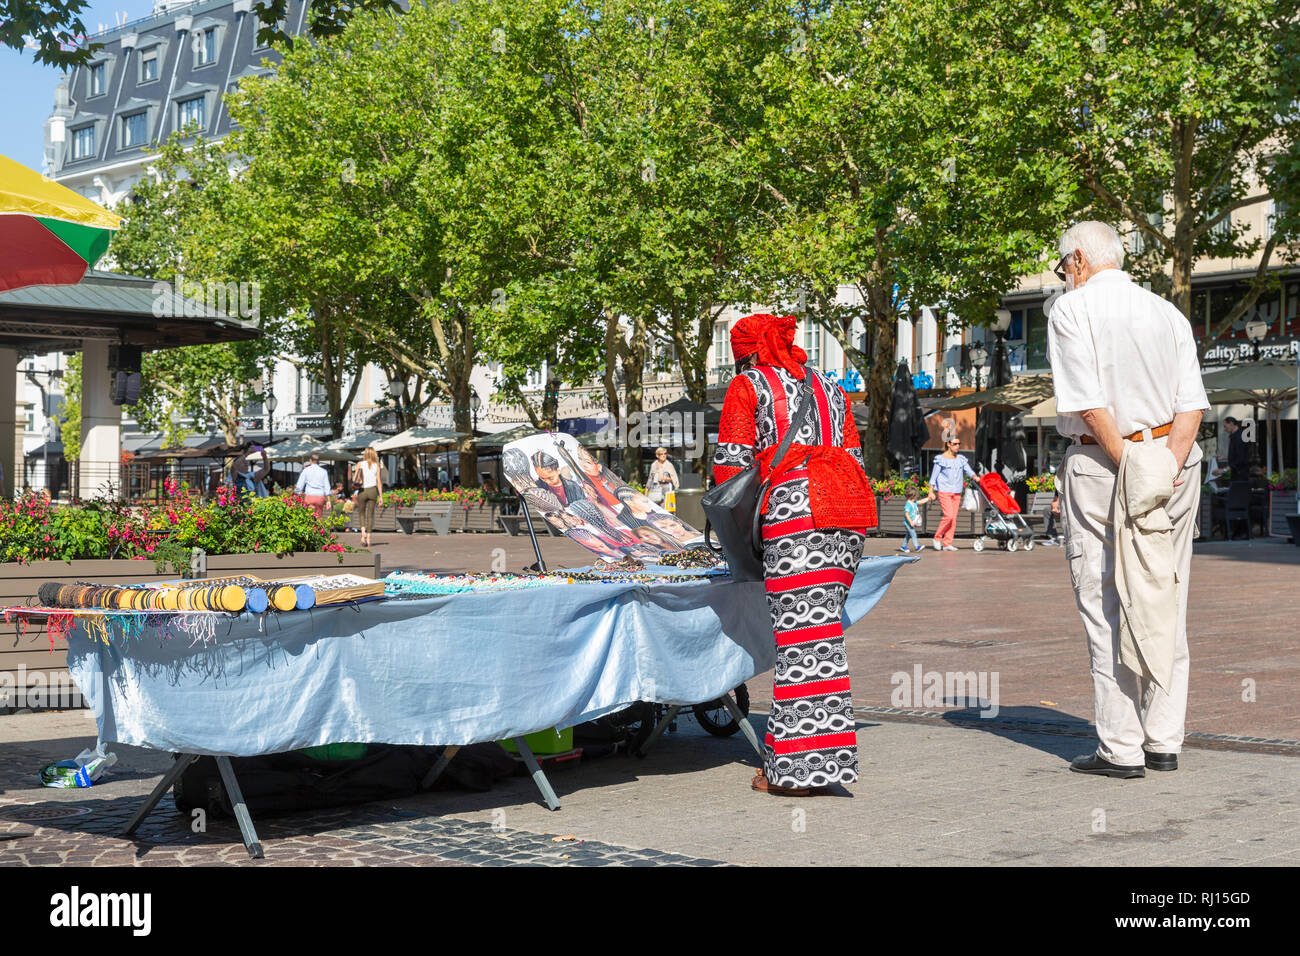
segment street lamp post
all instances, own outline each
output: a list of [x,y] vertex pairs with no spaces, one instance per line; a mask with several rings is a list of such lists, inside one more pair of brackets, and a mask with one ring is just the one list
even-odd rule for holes
[[473,431],[477,433],[477,418],[481,405],[481,399],[476,390],[472,390],[470,401],[473,417]]
[[48,460],[49,458],[49,445],[54,441],[57,430],[53,419],[47,419],[43,428],[44,446],[43,445],[44,459],[43,468],[46,488],[50,493],[51,498],[54,498]]
[[970,347],[968,353],[975,376],[975,386],[978,391],[982,386],[982,380],[983,370],[988,357],[987,349],[981,344],[976,344]]
[[272,389],[268,393],[264,403],[266,412],[268,431],[268,445],[274,444],[274,413],[278,405],[278,401]]

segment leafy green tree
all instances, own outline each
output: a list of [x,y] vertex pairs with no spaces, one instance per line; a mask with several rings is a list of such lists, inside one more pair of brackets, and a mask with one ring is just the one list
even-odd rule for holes
[[[964,325],[991,322],[998,294],[1013,286],[1018,276],[1043,268],[1043,245],[1071,199],[1072,189],[1060,158],[988,117],[1004,81],[974,25],[963,25],[943,0],[811,2],[763,8],[777,47],[760,68],[766,107],[761,142],[767,165],[763,186],[765,205],[752,246],[772,302],[824,327],[863,376],[870,418],[860,421],[869,473],[887,471],[886,444],[897,322],[929,304],[954,313]],[[846,303],[838,291],[846,283],[855,292]]]
[[[177,136],[161,148],[149,175],[136,184],[126,224],[114,238],[112,254],[117,267],[126,273],[149,277],[169,284],[169,289],[207,302],[209,283],[220,283],[223,291],[250,281],[234,261],[230,211],[234,184],[225,151],[209,144],[184,145]],[[206,426],[213,422],[229,444],[238,441],[241,416],[246,405],[260,395],[260,381],[275,349],[274,335],[251,340],[162,350],[144,355],[140,399],[131,412],[145,430],[166,430],[173,441],[184,437],[170,427],[173,412]],[[238,302],[225,302],[227,313],[237,313]],[[245,303],[256,301],[250,287]]]
[[64,395],[61,420],[59,426],[64,460],[71,462],[79,459],[81,450],[82,353],[77,352],[68,354],[63,383]]
[[[1258,260],[1243,296],[1217,320],[1201,342],[1203,349],[1247,316],[1263,292],[1277,285],[1271,267],[1294,261],[1300,224],[1300,18],[1289,0],[1237,0],[1191,5],[1155,0],[1112,5],[1073,0],[1053,4],[1034,0],[998,0],[979,4],[964,1],[953,6],[950,21],[981,33],[1007,81],[1005,96],[989,104],[995,121],[1044,142],[1061,155],[1082,188],[1074,212],[1118,223],[1137,239],[1133,268],[1190,317],[1192,305],[1191,275],[1198,262],[1209,260]],[[1233,213],[1272,208],[1263,231],[1251,230]]]
[[[89,5],[88,0],[0,0],[0,44],[21,51],[34,44],[36,61],[64,68],[84,64],[103,45],[82,43],[89,31],[82,18]],[[403,7],[395,0],[314,0],[307,24],[308,36],[318,39],[339,34],[351,19],[362,11],[374,10],[400,13]],[[282,27],[288,12],[288,0],[259,0],[251,7],[258,20],[258,42],[279,42],[290,44],[294,41]]]

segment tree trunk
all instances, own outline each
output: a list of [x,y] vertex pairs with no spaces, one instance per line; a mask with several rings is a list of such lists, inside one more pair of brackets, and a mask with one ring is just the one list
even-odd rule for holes
[[1176,157],[1173,188],[1174,224],[1171,254],[1172,271],[1170,299],[1185,317],[1191,318],[1191,275],[1194,262],[1195,224],[1192,191],[1192,163],[1195,140],[1195,120],[1184,121],[1178,120],[1171,125]]
[[[631,333],[624,354],[623,368],[626,421],[640,423],[641,429],[645,428],[643,409],[644,389],[643,385],[644,369],[648,346],[645,316],[638,316],[632,320]],[[629,440],[623,452],[625,481],[643,483],[642,450],[640,445]]]
[[873,318],[869,347],[870,367],[864,370],[864,387],[866,394],[867,414],[865,420],[858,420],[857,425],[862,430],[863,454],[867,475],[874,477],[885,477],[890,471],[887,449],[889,422],[889,412],[894,370],[894,328],[890,326],[890,321],[896,321],[892,315]]

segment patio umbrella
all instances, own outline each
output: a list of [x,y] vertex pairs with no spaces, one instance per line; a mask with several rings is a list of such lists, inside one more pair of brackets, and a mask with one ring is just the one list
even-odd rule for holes
[[[995,453],[997,465],[1016,471],[1023,470],[1026,466],[1024,429],[1014,417],[1024,406],[1003,410],[996,410],[987,403],[982,406],[977,419],[975,452],[977,461],[994,471]],[[999,387],[1011,385],[1013,380],[1008,352],[1000,338],[995,350],[993,370],[993,391]],[[1023,397],[1008,389],[1000,397],[1009,403],[1010,396]]]
[[1296,402],[1297,393],[1297,365],[1272,361],[1262,361],[1243,364],[1204,374],[1202,379],[1211,405],[1249,404],[1263,407],[1265,419],[1266,472],[1271,473],[1273,469],[1273,420],[1278,422],[1277,442],[1281,448],[1280,420],[1281,412]]
[[1017,376],[1006,384],[963,395],[944,398],[927,399],[922,403],[923,407],[933,410],[959,410],[976,408],[1007,412],[1020,412],[1054,396],[1053,380],[1050,374]]
[[305,460],[314,452],[318,452],[324,445],[310,435],[302,435],[286,439],[273,446],[268,446],[268,453],[272,459],[283,461],[294,461]]
[[928,433],[925,421],[925,414],[920,404],[914,387],[909,367],[906,361],[900,361],[896,373],[892,390],[887,450],[900,460],[900,464],[915,457],[925,443]]
[[122,218],[34,171],[0,155],[0,291],[33,285],[78,283],[106,251],[113,232],[120,228]]
[[538,434],[539,430],[527,422],[504,430],[481,436],[475,439],[474,443],[477,449],[500,448],[509,443],[534,434]]
[[375,444],[376,452],[387,453],[402,449],[454,443],[468,434],[451,430],[415,426]]
[[321,450],[344,451],[364,450],[365,448],[387,440],[395,436],[377,432],[361,432],[350,438],[339,438],[325,444]]

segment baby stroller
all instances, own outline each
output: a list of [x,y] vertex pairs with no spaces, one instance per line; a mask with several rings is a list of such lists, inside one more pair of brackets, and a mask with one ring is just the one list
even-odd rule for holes
[[[1017,502],[1003,478],[997,473],[984,471],[978,478],[977,492],[985,499],[984,518],[985,535],[996,540],[999,548],[1013,552],[1023,544],[1024,550],[1033,550],[1033,532],[1021,513]],[[977,551],[984,550],[984,535],[975,539],[972,547]]]

